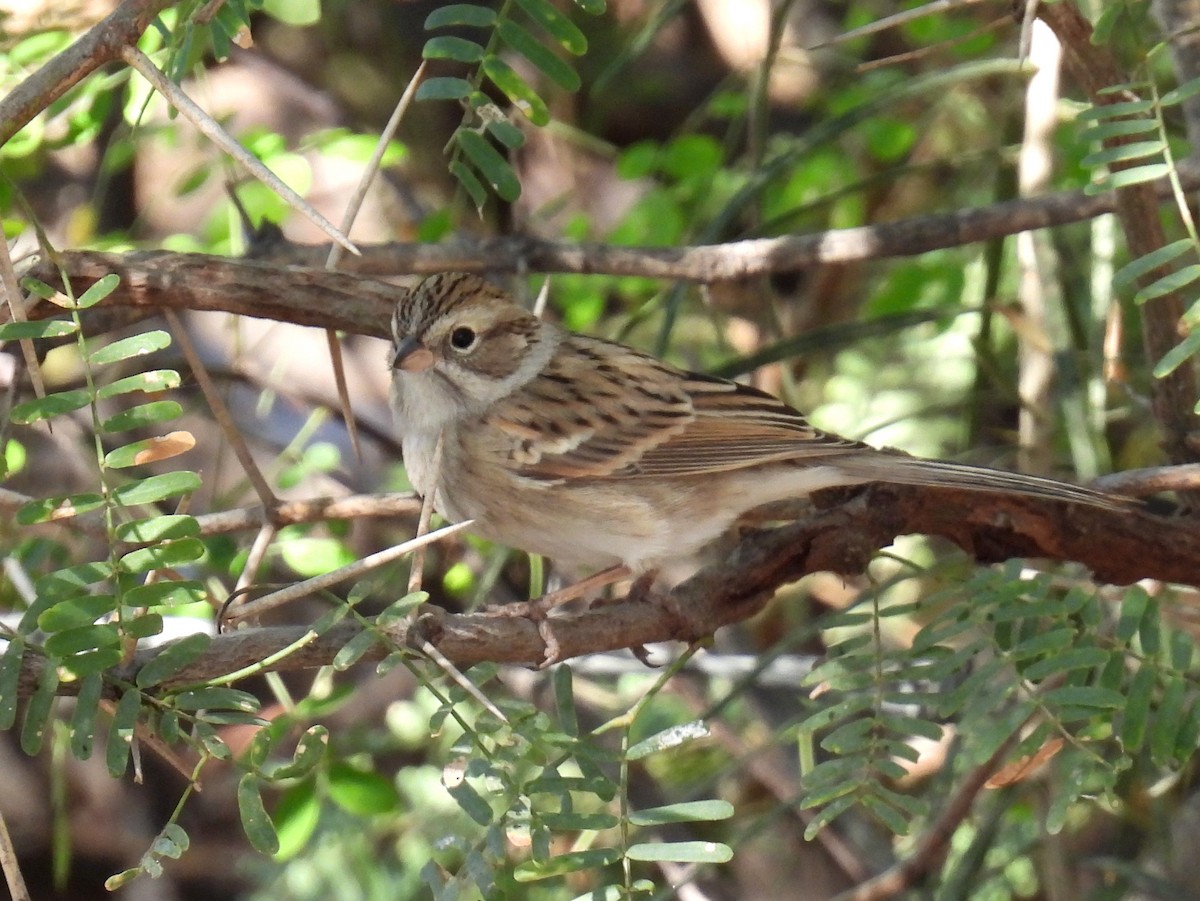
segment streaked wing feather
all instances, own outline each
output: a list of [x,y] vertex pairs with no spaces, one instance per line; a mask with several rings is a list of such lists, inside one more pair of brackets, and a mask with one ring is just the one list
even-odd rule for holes
[[813,458],[840,453],[865,446],[820,432],[809,425],[801,414],[767,393],[720,379],[687,373],[624,346],[571,334],[542,374],[492,409],[486,421],[506,437],[498,451],[526,477],[538,479],[700,475],[749,467],[768,461]]

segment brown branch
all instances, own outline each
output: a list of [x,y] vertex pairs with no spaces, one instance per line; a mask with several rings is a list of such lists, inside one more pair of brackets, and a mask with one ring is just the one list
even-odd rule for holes
[[[527,273],[532,272],[627,275],[706,282],[740,279],[815,266],[919,254],[1095,218],[1118,209],[1118,197],[1113,191],[1089,196],[1080,191],[1063,191],[1036,197],[1015,199],[982,207],[913,218],[885,224],[807,234],[743,240],[721,244],[677,247],[620,247],[603,244],[580,244],[514,236],[433,245],[399,243],[361,247],[362,257],[344,260],[344,270],[375,276],[452,271]],[[320,267],[329,246],[300,246],[275,236],[264,242],[256,257],[304,267]],[[1182,163],[1180,175],[1184,189],[1200,189],[1200,168]],[[1172,188],[1164,178],[1151,186],[1160,198],[1170,198]]]
[[20,82],[9,95],[0,100],[0,144],[4,143],[52,103],[102,65],[120,58],[125,48],[134,45],[159,12],[171,5],[172,0],[124,0],[113,12],[95,25],[69,47],[57,54],[35,72]]
[[[694,641],[757,613],[778,587],[811,572],[862,573],[876,552],[900,535],[917,533],[942,536],[956,543],[983,564],[1025,556],[1085,563],[1101,580],[1124,585],[1145,578],[1200,585],[1200,523],[1156,517],[1148,513],[1099,510],[1028,498],[996,497],[953,490],[875,485],[853,491],[825,492],[822,501],[850,495],[852,499],[786,526],[748,534],[723,564],[707,568],[673,590],[667,605],[628,600],[582,612],[553,616],[550,629],[563,659],[667,640]],[[534,666],[542,661],[547,648],[535,621],[495,611],[453,615],[432,607],[413,636],[403,627],[390,629],[387,636],[396,647],[427,640],[460,669],[483,661]],[[202,682],[240,669],[278,652],[305,636],[306,625],[249,629],[219,636],[202,656],[163,685],[169,687]],[[296,670],[326,665],[359,627],[343,624],[269,667],[273,670]],[[24,695],[35,687],[41,659],[27,654],[20,689]],[[160,651],[144,648],[123,675],[128,678]],[[380,644],[366,659],[379,660],[387,650]],[[72,691],[72,683],[63,683],[62,692]]]

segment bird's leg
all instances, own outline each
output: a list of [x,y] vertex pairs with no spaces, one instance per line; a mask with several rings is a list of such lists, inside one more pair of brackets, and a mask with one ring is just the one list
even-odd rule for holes
[[549,610],[626,578],[632,573],[625,565],[616,565],[600,571],[569,585],[526,602],[503,605],[493,609],[494,614],[505,616],[523,616],[537,623],[539,635],[546,646],[545,657],[540,665],[543,669],[558,661],[561,656],[560,644],[553,634],[548,616]]

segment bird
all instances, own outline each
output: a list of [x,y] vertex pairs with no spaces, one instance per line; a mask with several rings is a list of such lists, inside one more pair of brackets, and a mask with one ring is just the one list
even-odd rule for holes
[[392,320],[391,402],[409,480],[420,495],[433,494],[434,509],[451,522],[474,519],[473,530],[482,537],[572,566],[622,568],[635,575],[653,572],[667,563],[692,560],[748,512],[769,503],[804,496],[822,489],[876,482],[1031,496],[1110,510],[1129,510],[1131,499],[1052,479],[967,464],[919,458],[881,449],[814,428],[801,412],[769,393],[726,379],[684,370],[623,344],[570,331],[527,310],[502,289],[473,273],[442,273],[426,278],[397,303]]

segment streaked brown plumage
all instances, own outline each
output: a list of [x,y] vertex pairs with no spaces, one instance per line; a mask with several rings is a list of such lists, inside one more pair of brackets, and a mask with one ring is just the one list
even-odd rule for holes
[[421,494],[433,490],[431,462],[439,431],[444,433],[444,449],[435,507],[450,520],[474,519],[479,534],[519,548],[589,565],[626,564],[636,571],[652,569],[667,561],[691,557],[751,508],[829,487],[877,481],[1030,495],[1112,509],[1129,508],[1128,500],[1059,481],[968,465],[918,459],[878,449],[814,429],[797,410],[768,394],[733,382],[681,370],[621,344],[567,332],[526,312],[496,287],[471,274],[449,274],[429,277],[398,305],[394,319],[393,404],[410,479]]

